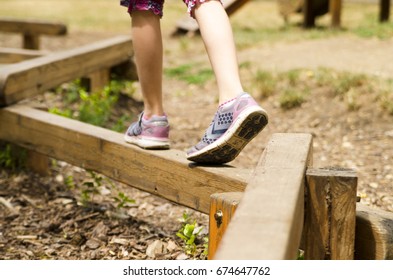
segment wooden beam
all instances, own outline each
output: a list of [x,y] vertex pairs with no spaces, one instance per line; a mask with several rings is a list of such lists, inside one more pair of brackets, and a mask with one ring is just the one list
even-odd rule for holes
[[304,207],[304,189],[306,168],[311,164],[312,142],[312,136],[308,134],[273,134],[257,166],[240,203],[221,243],[215,256],[216,259],[243,259],[247,260],[254,259],[267,259],[271,260],[296,259],[297,257],[303,227]]
[[65,35],[67,32],[67,27],[62,23],[37,20],[25,20],[10,18],[0,18],[0,32],[9,32],[27,34],[41,34],[54,36],[59,35]]
[[42,56],[47,54],[49,53],[45,51],[29,50],[24,49],[8,48],[0,48],[0,64],[10,64],[20,62],[25,60],[34,58]]
[[326,259],[341,260],[348,260],[353,259],[354,255],[356,204],[357,176],[353,170],[324,168],[322,169],[311,169],[307,170],[306,207],[304,234],[304,243],[305,259],[313,259],[322,260]]
[[393,260],[393,213],[379,209],[370,208],[357,202],[356,209],[357,207],[356,218],[355,253],[355,259],[372,260]]
[[208,259],[213,259],[216,252],[219,244],[221,240],[224,235],[226,230],[243,195],[243,192],[233,192],[229,193],[223,193],[215,194],[211,195],[211,204],[209,218],[209,242]]
[[231,166],[207,167],[197,166],[186,160],[184,152],[172,149],[164,151],[154,151],[144,150],[124,142],[122,134],[73,120],[21,105],[14,105],[0,109],[0,139],[13,143],[53,158],[65,161],[82,168],[92,170],[139,189],[165,198],[171,201],[197,210],[204,213],[209,213],[210,207],[210,195],[214,193],[229,192],[243,192],[251,171],[235,168]]
[[114,38],[109,39],[73,49],[52,53],[48,55],[4,67],[0,69],[0,107],[18,102],[23,99],[36,95],[61,84],[87,75],[104,68],[108,68],[126,61],[133,55],[132,42],[130,36],[119,36]]
[[[185,16],[185,17],[178,21],[177,25],[177,29],[174,34],[189,33],[195,33],[199,31],[199,27],[196,21],[188,15]],[[236,12],[239,9],[248,2],[250,1],[248,0],[221,0],[226,11],[228,15],[229,16]]]

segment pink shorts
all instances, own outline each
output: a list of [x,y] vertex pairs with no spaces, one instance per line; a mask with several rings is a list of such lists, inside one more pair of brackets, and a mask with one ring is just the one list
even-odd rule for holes
[[[164,0],[121,0],[120,3],[123,6],[128,7],[128,12],[130,13],[135,10],[141,10],[143,11],[150,10],[155,14],[160,16],[161,18],[163,15],[163,10]],[[192,11],[194,7],[198,4],[209,1],[210,0],[183,0],[183,1],[187,6],[188,12],[191,16],[192,15]]]

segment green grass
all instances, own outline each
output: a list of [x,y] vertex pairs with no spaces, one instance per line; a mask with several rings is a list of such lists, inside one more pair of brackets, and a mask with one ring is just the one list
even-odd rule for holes
[[194,63],[190,64],[184,64],[176,67],[164,69],[164,74],[168,77],[177,79],[183,81],[187,82],[188,84],[199,85],[203,85],[208,81],[214,78],[214,72],[209,68],[202,68],[201,65]]
[[[86,91],[82,85],[81,80],[77,80],[72,83],[68,83],[63,85],[56,90],[56,95],[61,96],[62,106],[61,108],[55,107],[50,108],[49,112],[66,117],[76,119],[86,123],[111,129],[119,132],[125,130],[127,121],[132,118],[130,114],[120,115],[116,107],[121,94],[131,96],[134,90],[133,84],[129,82],[111,80],[110,84],[100,91],[90,92]],[[115,112],[117,117],[113,117]]]

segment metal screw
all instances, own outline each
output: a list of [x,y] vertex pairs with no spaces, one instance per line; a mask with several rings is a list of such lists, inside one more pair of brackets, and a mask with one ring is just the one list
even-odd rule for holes
[[218,229],[221,225],[223,221],[223,212],[220,210],[218,210],[214,215],[215,221],[216,219],[216,221]]

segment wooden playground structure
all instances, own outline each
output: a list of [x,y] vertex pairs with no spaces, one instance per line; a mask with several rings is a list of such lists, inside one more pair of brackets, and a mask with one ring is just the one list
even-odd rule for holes
[[[328,1],[328,8],[331,20],[331,28],[341,28],[341,22],[342,6],[343,0],[307,0],[301,1],[299,0],[299,3],[302,4],[300,8],[303,15],[303,26],[306,28],[310,28],[315,27],[316,16],[316,11],[314,8],[318,1]],[[190,17],[191,16],[186,15],[182,19],[178,21],[176,28],[175,34],[195,34],[199,29],[198,25],[195,20]],[[233,14],[250,1],[248,0],[221,0],[229,16]],[[389,21],[391,1],[389,0],[379,0],[379,21],[384,22]],[[292,12],[296,12],[297,9],[292,11]]]
[[1,67],[0,72],[0,140],[10,142],[30,150],[31,166],[39,171],[46,170],[49,157],[64,161],[76,166],[95,171],[115,180],[209,215],[209,259],[296,259],[300,248],[304,251],[305,259],[393,259],[393,213],[372,209],[357,203],[357,173],[346,169],[312,168],[312,136],[308,134],[273,134],[265,149],[260,152],[260,160],[254,170],[236,168],[232,166],[199,166],[187,161],[182,151],[174,150],[154,151],[144,150],[124,143],[122,134],[43,111],[26,100],[61,84],[77,78],[89,77],[96,88],[108,82],[110,70],[115,66],[130,62],[133,54],[131,37],[120,36],[68,50],[51,53]]

